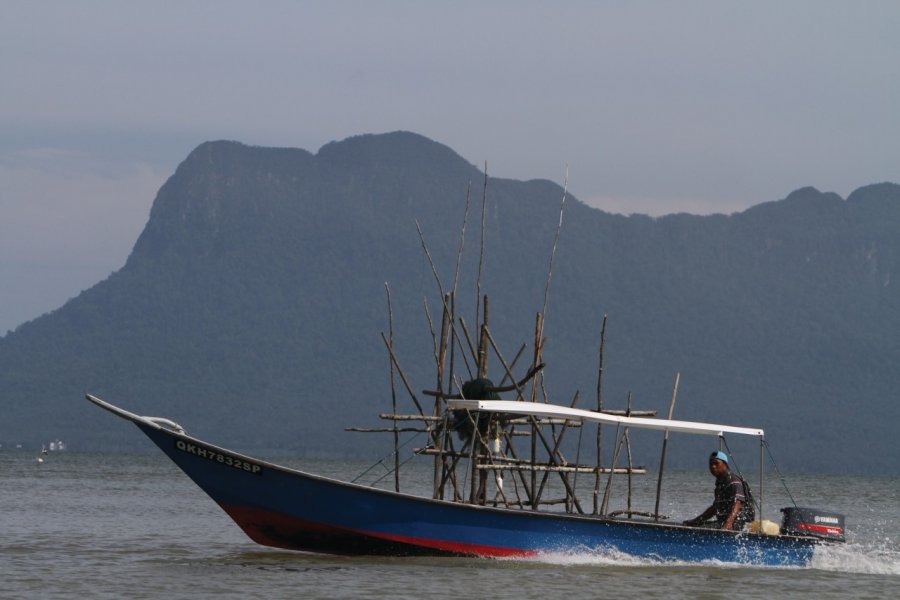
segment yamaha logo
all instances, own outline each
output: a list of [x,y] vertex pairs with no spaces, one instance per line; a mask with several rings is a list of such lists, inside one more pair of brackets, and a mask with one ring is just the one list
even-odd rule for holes
[[835,517],[823,516],[818,516],[818,515],[814,517],[815,523],[826,523],[835,525],[839,525],[839,519]]

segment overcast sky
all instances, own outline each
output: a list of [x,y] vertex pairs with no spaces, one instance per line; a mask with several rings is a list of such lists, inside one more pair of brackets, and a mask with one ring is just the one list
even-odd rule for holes
[[10,0],[3,2],[0,39],[0,334],[57,307],[121,267],[146,222],[157,189],[194,147],[207,140],[232,139],[255,145],[300,147],[315,152],[326,143],[358,134],[410,130],[445,144],[492,175],[517,179],[548,178],[562,184],[568,167],[570,192],[585,202],[613,213],[734,213],[808,185],[843,196],[864,184],[900,180],[900,2],[759,1],[657,2],[338,2],[118,1],[38,2]]

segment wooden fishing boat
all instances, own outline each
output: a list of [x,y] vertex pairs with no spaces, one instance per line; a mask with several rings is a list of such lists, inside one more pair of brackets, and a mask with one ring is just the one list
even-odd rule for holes
[[[843,518],[829,513],[816,513],[825,522],[794,522],[790,533],[772,534],[716,530],[665,523],[657,519],[541,510],[504,503],[494,505],[480,500],[468,501],[423,497],[334,480],[278,465],[209,444],[188,435],[182,427],[168,419],[139,416],[88,394],[87,400],[135,424],[257,543],[290,550],[347,555],[521,557],[533,557],[545,553],[617,552],[659,561],[717,561],[764,565],[808,565],[818,544],[843,540]],[[533,402],[482,400],[448,400],[448,410],[467,413],[475,420],[522,416],[528,419],[559,419],[574,424],[599,423],[717,436],[728,434],[763,436],[763,430],[702,423],[622,416]],[[471,469],[474,474],[492,469]]]
[[[511,362],[504,359],[490,331],[488,296],[480,294],[480,268],[473,334],[456,310],[456,292],[465,226],[464,220],[453,284],[446,293],[420,230],[422,245],[438,284],[442,313],[439,327],[435,327],[425,306],[433,341],[436,389],[422,393],[434,399],[433,407],[423,407],[396,355],[393,343],[393,322],[389,287],[388,304],[391,326],[389,335],[382,334],[391,364],[392,412],[380,417],[393,422],[390,428],[353,430],[394,434],[393,490],[340,481],[281,466],[206,443],[187,434],[183,428],[169,419],[139,416],[90,395],[88,400],[136,425],[241,527],[252,540],[264,545],[300,551],[354,555],[436,555],[494,557],[530,557],[548,553],[620,553],[660,561],[717,561],[765,565],[807,565],[819,544],[844,541],[844,517],[827,511],[789,507],[781,525],[763,520],[763,429],[672,420],[678,381],[677,376],[667,419],[655,418],[655,412],[631,410],[630,394],[627,409],[615,411],[603,407],[602,387],[605,316],[601,330],[596,410],[577,409],[578,392],[569,407],[550,402],[543,381],[544,325],[556,240],[553,245],[542,311],[537,313],[531,364],[521,379],[512,376],[526,343]],[[760,441],[760,480],[756,497],[760,524],[756,531],[728,531],[670,523],[658,510],[667,439],[670,432],[712,436],[726,449],[725,435],[756,436]],[[664,431],[654,511],[635,511],[629,494],[625,510],[608,510],[612,476],[632,478],[647,471],[631,463],[630,429],[652,429]],[[431,497],[400,491],[400,436],[409,432],[425,436],[425,444],[412,453],[432,461]],[[595,427],[594,464],[584,464],[566,459],[566,431],[579,428],[579,449],[589,427]],[[416,413],[398,414],[395,374],[400,378]],[[602,428],[615,427],[611,464],[603,465]],[[586,478],[593,479],[592,506],[582,505],[577,491]],[[503,367],[499,386],[488,379],[490,356]],[[628,462],[620,468],[617,461],[624,446]],[[514,400],[500,400],[502,393],[514,393]],[[558,221],[561,229],[565,192]]]

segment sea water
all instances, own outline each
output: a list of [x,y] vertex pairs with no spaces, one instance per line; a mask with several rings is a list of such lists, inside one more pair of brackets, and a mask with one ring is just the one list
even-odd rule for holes
[[[900,598],[900,477],[789,475],[786,489],[777,477],[769,481],[764,497],[765,518],[778,520],[778,508],[793,503],[833,510],[847,515],[848,543],[818,548],[811,566],[800,568],[769,568],[720,563],[690,564],[651,561],[609,553],[556,554],[525,560],[335,557],[269,549],[252,543],[221,510],[161,454],[82,454],[71,451],[49,453],[40,464],[34,452],[0,450],[0,598],[590,598],[613,597],[670,598]],[[679,520],[697,515],[712,499],[712,482],[708,472],[667,472],[660,510]],[[283,459],[278,462],[345,479],[357,475],[366,465],[355,462],[319,462]],[[653,509],[656,475],[634,479],[634,509]],[[611,485],[610,511],[627,503],[627,478],[617,477]],[[584,477],[577,484],[590,496],[593,480]],[[386,474],[381,466],[367,473],[368,479]],[[391,476],[381,484],[393,485]]]

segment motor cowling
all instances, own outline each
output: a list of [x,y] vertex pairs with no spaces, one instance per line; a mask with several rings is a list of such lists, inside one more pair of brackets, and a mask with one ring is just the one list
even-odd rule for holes
[[782,534],[812,537],[833,541],[845,542],[845,517],[841,514],[814,508],[792,507],[782,508],[783,518],[781,530]]

